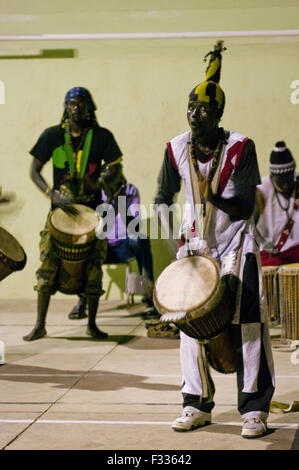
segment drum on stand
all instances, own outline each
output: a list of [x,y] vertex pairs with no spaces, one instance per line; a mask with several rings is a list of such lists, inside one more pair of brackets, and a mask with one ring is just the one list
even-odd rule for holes
[[153,297],[154,305],[161,315],[160,322],[172,322],[187,335],[205,343],[208,350],[215,359],[210,361],[212,366],[221,372],[228,373],[236,371],[236,360],[231,341],[229,327],[234,311],[227,287],[227,277],[221,275],[220,265],[212,257],[204,255],[198,255],[178,259],[165,268],[158,278],[154,286]]
[[0,281],[2,280],[10,274],[15,271],[22,270],[25,266],[27,259],[26,255],[22,247],[16,239],[8,232],[4,228],[0,227]]
[[279,295],[279,299],[281,322],[281,338],[289,340],[299,340],[299,263],[292,263],[294,264],[283,265],[278,268]]
[[48,215],[48,227],[53,239],[54,251],[61,261],[61,265],[58,278],[58,289],[62,292],[68,294],[74,294],[83,292],[86,280],[85,275],[85,263],[93,247],[96,237],[95,230],[99,223],[99,215],[92,209],[87,206],[80,204],[74,204],[74,207],[78,210],[79,214],[75,216],[71,216],[58,207]]
[[265,305],[267,310],[268,320],[270,324],[276,325],[280,324],[279,303],[279,293],[277,272],[278,270],[278,266],[262,266],[262,278],[264,293]]

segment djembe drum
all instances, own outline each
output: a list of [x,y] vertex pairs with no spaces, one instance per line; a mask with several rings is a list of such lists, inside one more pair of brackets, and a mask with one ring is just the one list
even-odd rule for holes
[[80,293],[84,290],[85,282],[85,273],[86,261],[94,245],[96,237],[95,230],[99,223],[100,216],[92,209],[86,206],[79,204],[74,204],[74,207],[78,210],[79,214],[75,216],[70,215],[59,208],[54,209],[48,216],[48,224],[49,230],[52,236],[54,251],[61,261],[58,277],[58,290],[67,294],[76,294]]
[[262,279],[264,292],[265,306],[267,310],[268,319],[269,323],[278,325],[280,323],[279,304],[279,294],[277,274],[278,266],[262,266]]
[[161,322],[171,322],[189,336],[195,338],[201,342],[206,343],[206,348],[209,352],[209,359],[212,366],[220,372],[229,373],[236,371],[236,359],[230,336],[229,326],[234,312],[234,304],[227,288],[227,278],[225,273],[220,269],[220,265],[210,256],[202,255],[197,255],[176,260],[165,269],[158,278],[154,287],[153,298],[154,304],[161,316]]
[[281,339],[299,340],[299,263],[292,263],[294,264],[283,265],[279,267],[278,271],[279,293],[279,299],[281,322]]
[[25,253],[22,247],[16,239],[8,232],[4,228],[0,227],[0,281],[2,280],[10,274],[15,271],[22,270],[25,266],[27,258]]

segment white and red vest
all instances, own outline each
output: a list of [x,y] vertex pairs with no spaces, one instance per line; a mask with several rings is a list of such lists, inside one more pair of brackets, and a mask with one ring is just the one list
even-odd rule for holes
[[[289,201],[280,194],[275,195],[275,191],[269,175],[263,177],[261,185],[257,186],[262,195],[263,201],[265,205],[257,224],[258,236],[261,251],[274,252],[283,252],[298,245],[299,247],[299,172],[295,173],[296,182],[295,189]],[[282,207],[286,208],[289,207],[287,211],[283,210]],[[277,199],[279,197],[279,203]]]
[[[217,259],[221,260],[224,255],[231,251],[238,249],[242,232],[246,225],[247,220],[240,220],[232,222],[229,215],[218,208],[214,207],[209,233],[207,234],[206,241],[213,257]],[[188,155],[188,143],[191,138],[191,130],[174,138],[167,144],[169,153],[174,167],[176,168],[180,176],[184,180],[186,203],[183,219],[181,225],[181,233],[185,224],[194,227],[195,218],[194,213],[194,204],[190,177]],[[236,132],[230,132],[228,141],[225,147],[223,157],[220,163],[220,174],[219,185],[220,193],[223,198],[230,198],[235,196],[235,186],[233,178],[234,172],[238,165],[245,144],[248,138]],[[257,246],[254,239],[255,233],[255,229],[253,218],[248,221],[247,235],[244,240],[243,251],[257,252]],[[198,160],[199,170],[203,177],[207,178],[211,169],[212,163],[212,157],[208,162],[202,163]]]

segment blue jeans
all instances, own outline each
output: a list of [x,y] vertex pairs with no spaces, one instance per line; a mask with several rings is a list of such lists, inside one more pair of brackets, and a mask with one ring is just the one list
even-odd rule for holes
[[138,268],[140,274],[145,274],[149,279],[153,281],[153,263],[150,242],[148,238],[142,238],[138,237],[134,239],[128,237],[127,239],[121,240],[119,245],[115,246],[108,246],[107,255],[105,261],[106,264],[113,263],[126,262],[129,258],[135,257],[137,262]]

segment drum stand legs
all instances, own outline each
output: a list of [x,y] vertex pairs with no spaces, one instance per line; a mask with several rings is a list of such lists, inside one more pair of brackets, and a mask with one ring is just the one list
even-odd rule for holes
[[47,334],[45,327],[45,322],[49,304],[50,300],[50,295],[44,294],[39,293],[37,303],[37,316],[36,323],[32,331],[27,335],[23,337],[23,341],[31,341],[36,340],[41,338]]

